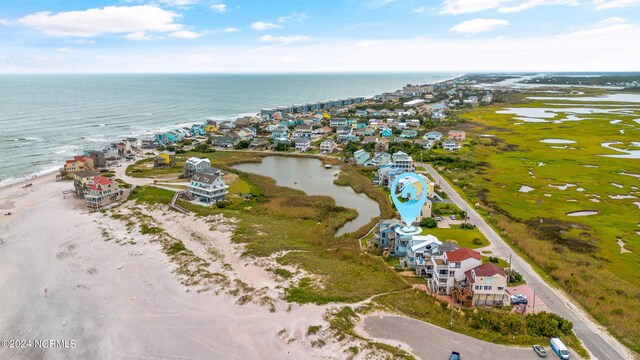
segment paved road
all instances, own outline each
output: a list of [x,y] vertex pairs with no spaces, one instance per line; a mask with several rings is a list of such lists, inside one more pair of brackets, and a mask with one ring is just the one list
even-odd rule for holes
[[[447,359],[452,351],[458,351],[463,359],[486,360],[535,360],[539,358],[530,347],[514,347],[496,344],[484,341],[458,333],[421,321],[405,317],[388,315],[372,315],[366,317],[358,326],[358,331],[366,333],[367,337],[381,340],[395,346],[400,342],[404,344],[400,347],[423,359]],[[548,344],[540,344],[550,351]],[[577,358],[577,354],[572,352],[572,358]],[[405,348],[408,344],[410,349]],[[555,355],[549,354],[551,358]]]
[[469,218],[486,237],[492,245],[494,253],[501,257],[508,259],[511,254],[513,268],[521,273],[529,286],[536,292],[536,296],[541,297],[550,310],[573,322],[574,326],[574,331],[594,358],[602,360],[619,360],[632,359],[631,352],[609,334],[606,329],[593,321],[586,312],[573,303],[566,294],[548,285],[533,269],[529,264],[515,253],[506,243],[486,222],[472,206],[468,204],[434,168],[427,164],[415,164],[419,166],[423,166],[458,207],[468,211]]

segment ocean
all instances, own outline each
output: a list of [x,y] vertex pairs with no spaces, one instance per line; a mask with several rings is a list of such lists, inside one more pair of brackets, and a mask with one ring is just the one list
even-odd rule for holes
[[155,132],[172,129],[182,125],[201,123],[209,119],[231,119],[259,112],[260,108],[354,96],[372,96],[383,92],[394,91],[409,83],[433,83],[460,75],[452,73],[385,73],[381,74],[353,74],[193,75],[0,75],[0,185],[30,175],[48,172],[61,166],[65,159],[90,149],[101,150],[108,144],[126,137],[151,137]]

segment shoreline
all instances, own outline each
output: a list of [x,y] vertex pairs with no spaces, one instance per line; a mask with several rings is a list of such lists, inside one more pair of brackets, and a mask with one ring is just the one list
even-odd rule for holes
[[[23,175],[9,177],[0,180],[0,189],[32,178],[34,176],[41,176],[56,172],[58,168],[49,168],[33,172],[27,173]],[[203,121],[186,121],[172,124],[162,125],[153,129],[136,131],[138,133],[147,134],[145,133],[154,134],[159,132],[168,131],[180,127],[203,123]],[[259,115],[259,110],[252,112],[244,112],[228,115],[213,115],[205,117],[204,122],[208,120],[214,120],[218,119],[224,121],[234,121],[242,117]],[[449,78],[436,81],[428,84],[437,84],[455,80],[468,74],[464,73]],[[369,100],[377,94],[371,95],[353,95],[364,97]],[[131,134],[126,136],[143,138],[142,135]],[[104,144],[107,144],[114,140],[104,141]],[[64,162],[64,157],[60,157],[60,162]]]

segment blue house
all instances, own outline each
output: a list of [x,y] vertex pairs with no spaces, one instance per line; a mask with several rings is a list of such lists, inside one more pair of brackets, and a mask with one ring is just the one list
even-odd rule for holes
[[388,128],[384,128],[381,132],[381,136],[384,137],[391,138],[393,135],[392,129]]
[[357,140],[357,136],[353,134],[349,133],[347,134],[339,134],[337,138],[339,142],[343,142],[353,141]]
[[190,134],[193,136],[202,136],[206,135],[206,132],[203,125],[198,124],[194,124],[191,128],[190,130]]
[[379,221],[377,231],[374,232],[374,238],[372,239],[372,243],[382,249],[393,249],[395,244],[396,228],[404,225],[400,220],[396,219],[384,219]]
[[405,130],[401,133],[400,137],[407,139],[415,138],[418,134],[419,133],[415,130]]
[[273,130],[271,134],[272,138],[276,139],[277,138],[287,137],[287,133],[289,132],[289,129],[285,126],[280,125]]
[[156,134],[156,139],[159,144],[163,144],[163,145],[175,143],[181,139],[178,134],[178,133],[171,131],[169,132]]
[[363,149],[361,149],[354,152],[354,157],[356,165],[358,165],[362,166],[369,160],[370,156],[370,154],[366,151]]

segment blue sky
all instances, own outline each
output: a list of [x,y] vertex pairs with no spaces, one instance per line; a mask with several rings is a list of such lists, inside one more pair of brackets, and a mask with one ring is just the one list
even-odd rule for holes
[[640,70],[640,0],[333,0],[317,1],[177,0],[63,1],[3,0],[0,7],[0,73],[107,72],[315,72],[370,71],[624,71]]

